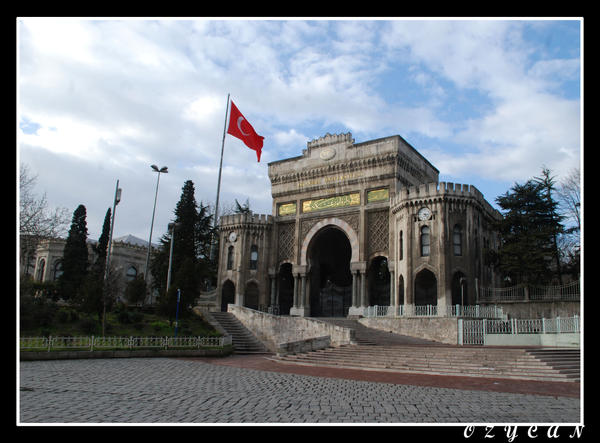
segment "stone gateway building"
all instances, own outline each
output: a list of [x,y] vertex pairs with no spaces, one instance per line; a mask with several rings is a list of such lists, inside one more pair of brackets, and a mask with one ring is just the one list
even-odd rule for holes
[[498,248],[498,237],[490,222],[502,217],[473,185],[439,182],[439,171],[399,135],[358,143],[348,134],[325,136],[309,142],[300,156],[269,163],[268,168],[273,200],[272,215],[242,214],[223,216],[220,221],[220,255],[217,288],[217,301],[223,311],[231,304],[292,316],[335,317],[364,315],[368,306],[391,306],[405,313],[436,307],[438,312],[445,312],[446,306],[475,304],[477,285],[497,286],[495,270],[485,263],[485,250]]

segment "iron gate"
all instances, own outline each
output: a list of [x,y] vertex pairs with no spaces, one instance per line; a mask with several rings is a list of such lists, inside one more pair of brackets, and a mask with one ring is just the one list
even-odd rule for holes
[[458,319],[458,335],[459,333],[458,341],[459,345],[484,345],[485,339],[485,321],[482,319],[471,320],[465,319]]

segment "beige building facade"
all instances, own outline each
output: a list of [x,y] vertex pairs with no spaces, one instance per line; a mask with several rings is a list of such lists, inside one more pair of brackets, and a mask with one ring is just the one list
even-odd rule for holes
[[498,247],[498,238],[490,223],[501,216],[473,185],[439,182],[439,171],[399,135],[358,143],[348,133],[325,136],[309,142],[300,156],[269,163],[268,167],[273,203],[271,215],[237,214],[220,218],[220,254],[217,284],[217,308],[224,310],[232,304],[294,316],[328,317],[362,316],[369,306],[392,306],[408,310],[418,306],[436,306],[440,313],[449,305],[476,303],[476,284],[492,285],[497,282],[494,270],[485,263],[485,253]]
[[[113,239],[111,251],[111,269],[116,275],[117,283],[122,294],[127,283],[143,273],[147,254],[147,247],[126,242],[128,236],[121,239]],[[31,260],[35,265],[27,271],[23,265],[22,270],[31,275],[35,281],[48,282],[56,281],[62,274],[62,264],[66,239],[58,238],[41,240],[36,248],[35,257]],[[96,257],[93,247],[94,241],[88,241],[88,262],[93,263]],[[152,304],[156,298],[156,294],[149,294],[145,303]],[[149,282],[153,279],[150,273]]]

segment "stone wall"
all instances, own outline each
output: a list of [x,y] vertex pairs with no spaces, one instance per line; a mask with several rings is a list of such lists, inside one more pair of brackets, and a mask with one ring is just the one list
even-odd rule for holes
[[300,317],[277,316],[243,307],[229,304],[228,311],[234,314],[236,318],[273,352],[279,352],[282,344],[307,340],[319,339],[329,335],[329,342],[322,340],[317,341],[325,347],[349,344],[354,340],[354,330],[333,325],[316,319]]
[[494,305],[501,307],[503,311],[509,318],[524,319],[549,318],[581,316],[580,301],[567,301],[561,302],[557,301],[547,302],[542,301],[504,302],[485,303],[480,301],[479,303],[481,306]]
[[425,339],[447,344],[458,345],[458,319],[450,317],[403,317],[399,318],[377,317],[371,318],[362,318],[357,321],[368,327],[407,336]]

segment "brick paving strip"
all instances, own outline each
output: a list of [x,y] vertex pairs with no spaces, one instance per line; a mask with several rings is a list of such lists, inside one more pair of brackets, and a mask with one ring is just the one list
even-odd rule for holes
[[199,361],[212,364],[274,372],[315,376],[406,385],[449,388],[476,391],[484,391],[578,398],[580,397],[581,385],[577,382],[555,382],[481,377],[451,376],[401,373],[389,371],[311,366],[285,364],[274,361],[263,355],[233,355],[223,358],[181,358],[186,360]]

